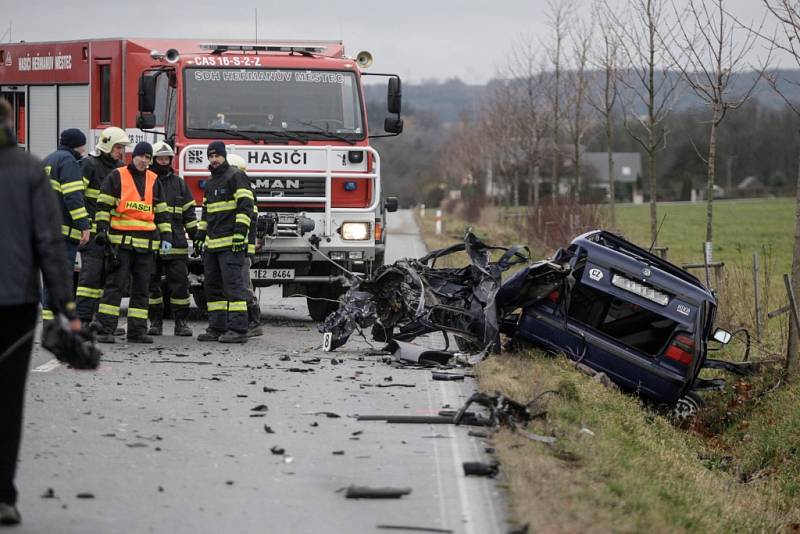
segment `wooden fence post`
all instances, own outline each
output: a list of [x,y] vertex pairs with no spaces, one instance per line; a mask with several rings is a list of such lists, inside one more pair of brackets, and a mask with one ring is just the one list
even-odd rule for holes
[[[798,310],[795,296],[792,285],[790,274],[784,274],[784,281],[789,302],[790,314],[790,319],[793,323],[794,327],[794,335],[798,335],[800,332],[800,318],[798,315]],[[787,371],[792,368],[791,352],[787,350],[787,358],[785,367]],[[791,345],[791,339],[788,344]]]
[[758,253],[754,251],[753,254],[753,273],[754,295],[755,328],[756,332],[756,340],[760,342],[762,336],[761,317],[761,300],[759,282],[759,264]]

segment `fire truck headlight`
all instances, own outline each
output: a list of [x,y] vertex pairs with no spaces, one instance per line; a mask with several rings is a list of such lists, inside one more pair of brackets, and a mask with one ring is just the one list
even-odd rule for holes
[[367,240],[371,235],[371,225],[367,222],[344,222],[340,228],[340,232],[343,240]]
[[358,164],[362,162],[364,157],[364,152],[362,151],[349,151],[348,154],[348,158],[349,162],[354,164]]

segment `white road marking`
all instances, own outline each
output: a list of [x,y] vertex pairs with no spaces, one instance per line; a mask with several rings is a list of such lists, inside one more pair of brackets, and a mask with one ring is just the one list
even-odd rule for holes
[[61,362],[54,358],[32,369],[31,372],[39,372],[43,373],[45,372],[49,372],[61,366]]
[[[454,425],[446,425],[448,428],[448,434],[452,439],[448,441],[451,447],[455,476],[458,488],[460,506],[466,534],[476,534],[475,527],[470,511],[471,505],[463,471],[463,462]],[[456,406],[448,398],[445,382],[439,382],[443,405]]]
[[[445,494],[440,455],[438,445],[438,439],[432,439],[436,469],[437,489],[439,501],[440,528],[447,528],[447,515],[445,501]],[[426,372],[426,388],[428,400],[429,413],[436,413],[439,409],[434,407],[432,400],[430,381]],[[437,425],[430,425],[429,428],[433,429],[432,427]]]

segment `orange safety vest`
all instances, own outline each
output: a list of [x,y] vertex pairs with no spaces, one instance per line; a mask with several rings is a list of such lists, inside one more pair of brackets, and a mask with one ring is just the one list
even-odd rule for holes
[[120,175],[121,193],[118,205],[112,213],[110,224],[111,228],[120,231],[156,231],[155,216],[155,207],[153,201],[153,190],[157,176],[154,172],[149,170],[145,171],[146,178],[144,199],[142,199],[137,189],[130,171],[126,166],[118,169]]

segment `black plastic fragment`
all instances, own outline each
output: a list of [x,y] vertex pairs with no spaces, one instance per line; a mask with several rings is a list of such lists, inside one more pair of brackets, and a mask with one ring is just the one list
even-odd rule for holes
[[346,494],[346,498],[351,499],[359,499],[363,498],[368,499],[390,499],[399,498],[412,492],[412,488],[394,488],[390,487],[374,488],[362,486],[351,486],[347,488]]
[[468,476],[478,476],[493,477],[497,475],[498,471],[498,464],[490,464],[482,462],[464,462],[463,465],[464,474]]

